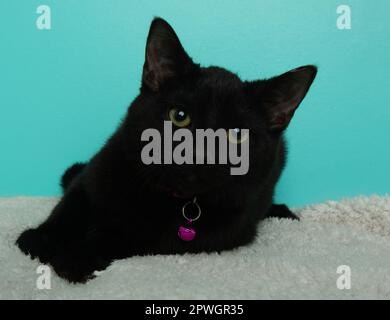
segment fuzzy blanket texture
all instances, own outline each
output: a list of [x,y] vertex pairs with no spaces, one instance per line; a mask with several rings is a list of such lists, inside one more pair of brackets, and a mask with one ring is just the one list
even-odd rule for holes
[[[301,221],[266,219],[259,227],[257,240],[251,245],[222,253],[135,257],[115,262],[95,279],[85,284],[70,284],[52,273],[51,280],[51,289],[37,289],[37,283],[39,262],[22,254],[14,244],[19,233],[27,227],[35,226],[45,218],[59,199],[55,198],[21,197],[0,198],[0,299],[390,299],[390,196],[372,196],[347,199],[338,202],[330,201],[293,210],[301,217]],[[337,268],[342,265],[350,267],[350,289],[338,289],[337,279],[348,274],[337,272]]]

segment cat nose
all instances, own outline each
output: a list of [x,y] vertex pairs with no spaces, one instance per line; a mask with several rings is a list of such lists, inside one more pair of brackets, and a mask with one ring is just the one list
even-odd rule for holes
[[196,182],[197,180],[197,178],[195,174],[192,173],[188,175],[187,176],[186,178],[187,182],[192,183]]
[[198,180],[198,179],[195,173],[189,172],[191,173],[188,173],[182,176],[183,179],[185,183],[192,184],[196,183]]

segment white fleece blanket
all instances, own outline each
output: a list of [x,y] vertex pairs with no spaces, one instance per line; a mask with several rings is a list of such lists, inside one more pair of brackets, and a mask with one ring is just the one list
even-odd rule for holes
[[[390,299],[390,196],[373,196],[348,199],[338,202],[331,201],[294,210],[301,218],[300,222],[287,220],[269,219],[260,225],[256,242],[249,246],[220,254],[208,254],[135,257],[115,262],[97,278],[84,285],[71,285],[52,273],[50,290],[37,288],[37,268],[39,264],[21,253],[14,245],[17,235],[28,226],[35,226],[47,216],[58,199],[30,197],[0,198],[0,299],[318,299]],[[343,264],[350,268],[351,289],[339,289],[336,284],[338,277],[349,275],[337,273],[337,268]]]

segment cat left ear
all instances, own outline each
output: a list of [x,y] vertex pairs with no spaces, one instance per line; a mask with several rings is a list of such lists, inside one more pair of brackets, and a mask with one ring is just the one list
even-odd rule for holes
[[317,73],[317,68],[311,65],[307,65],[290,71],[274,78],[264,81],[260,95],[260,96],[268,124],[269,131],[279,132],[286,129],[296,110],[307,93]]
[[172,79],[177,78],[187,73],[194,65],[191,59],[185,51],[172,27],[164,20],[160,18],[155,18],[151,24],[147,40],[142,79],[143,84],[153,91],[157,91],[168,81]]

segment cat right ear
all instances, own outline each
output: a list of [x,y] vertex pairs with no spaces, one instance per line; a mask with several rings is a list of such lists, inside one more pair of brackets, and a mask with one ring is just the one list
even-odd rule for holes
[[263,111],[269,130],[275,132],[280,132],[286,129],[300,103],[304,98],[316,76],[317,72],[317,67],[310,65],[300,67],[273,78],[261,81],[255,81],[247,83],[247,88],[255,98],[262,106],[261,110]]
[[191,59],[185,51],[180,42],[180,41],[172,27],[164,20],[160,18],[155,18],[151,24],[147,40],[145,56],[145,62],[143,67],[142,84],[155,92],[159,91],[160,89],[166,82],[184,75],[189,72],[194,65]]

